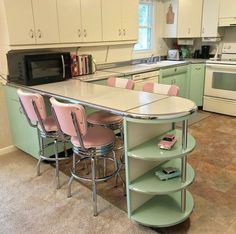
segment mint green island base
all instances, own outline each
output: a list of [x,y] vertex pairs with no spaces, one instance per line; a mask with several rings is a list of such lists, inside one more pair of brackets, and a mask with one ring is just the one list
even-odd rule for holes
[[[127,209],[129,218],[143,225],[155,227],[167,227],[175,225],[182,222],[188,218],[193,210],[194,206],[193,198],[186,188],[194,181],[195,174],[193,168],[187,162],[187,156],[194,148],[196,144],[195,140],[191,135],[187,133],[188,119],[192,114],[187,116],[170,120],[158,119],[153,120],[137,119],[125,117],[124,119],[126,159],[126,178],[127,200]],[[181,176],[164,181],[161,181],[155,174],[155,172],[170,166],[178,168],[181,172]],[[171,150],[159,150],[158,143],[166,132],[175,134],[177,141]],[[175,129],[173,123],[182,121],[182,129]]]

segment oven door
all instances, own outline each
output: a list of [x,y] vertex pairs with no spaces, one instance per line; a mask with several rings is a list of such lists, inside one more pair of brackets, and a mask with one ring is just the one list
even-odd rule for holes
[[207,64],[206,66],[205,81],[205,88],[204,95],[209,96],[222,98],[236,100],[236,65],[211,64]]
[[70,58],[69,54],[64,53],[64,54],[55,53],[49,54],[39,54],[29,55],[25,56],[25,61],[27,73],[27,85],[34,85],[47,83],[59,81],[64,80],[69,77],[70,72],[69,74],[70,68],[69,66],[70,62]]

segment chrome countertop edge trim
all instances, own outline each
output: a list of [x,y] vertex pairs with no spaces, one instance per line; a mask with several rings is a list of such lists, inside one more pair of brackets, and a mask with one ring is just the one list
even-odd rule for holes
[[196,112],[198,108],[197,107],[196,105],[191,109],[189,111],[181,112],[173,114],[165,115],[166,114],[158,115],[151,115],[137,114],[133,114],[128,111],[133,110],[131,109],[130,109],[126,111],[121,111],[114,109],[106,108],[106,107],[93,104],[89,103],[85,101],[81,101],[76,99],[70,98],[39,90],[33,88],[33,86],[27,86],[8,82],[6,85],[16,88],[22,88],[29,91],[34,91],[46,96],[54,97],[60,99],[68,101],[73,103],[78,104],[84,105],[88,107],[93,107],[91,108],[102,110],[125,117],[134,118],[134,119],[153,120],[167,120],[179,118],[183,117],[188,116]]

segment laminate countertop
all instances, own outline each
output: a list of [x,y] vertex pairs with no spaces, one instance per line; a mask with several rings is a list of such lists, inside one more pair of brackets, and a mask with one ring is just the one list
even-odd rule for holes
[[51,96],[74,103],[79,103],[84,105],[90,107],[111,112],[115,114],[141,119],[171,119],[185,116],[194,113],[197,109],[196,104],[190,100],[179,97],[172,97],[164,95],[145,92],[111,87],[93,84],[88,82],[84,82],[77,80],[71,79],[66,81],[53,83],[34,86],[24,86],[23,89],[40,93],[47,96]]

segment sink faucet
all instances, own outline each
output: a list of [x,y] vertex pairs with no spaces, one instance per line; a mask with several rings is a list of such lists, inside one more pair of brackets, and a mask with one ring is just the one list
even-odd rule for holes
[[154,62],[154,54],[151,54],[150,58],[148,59],[148,63],[150,63]]

